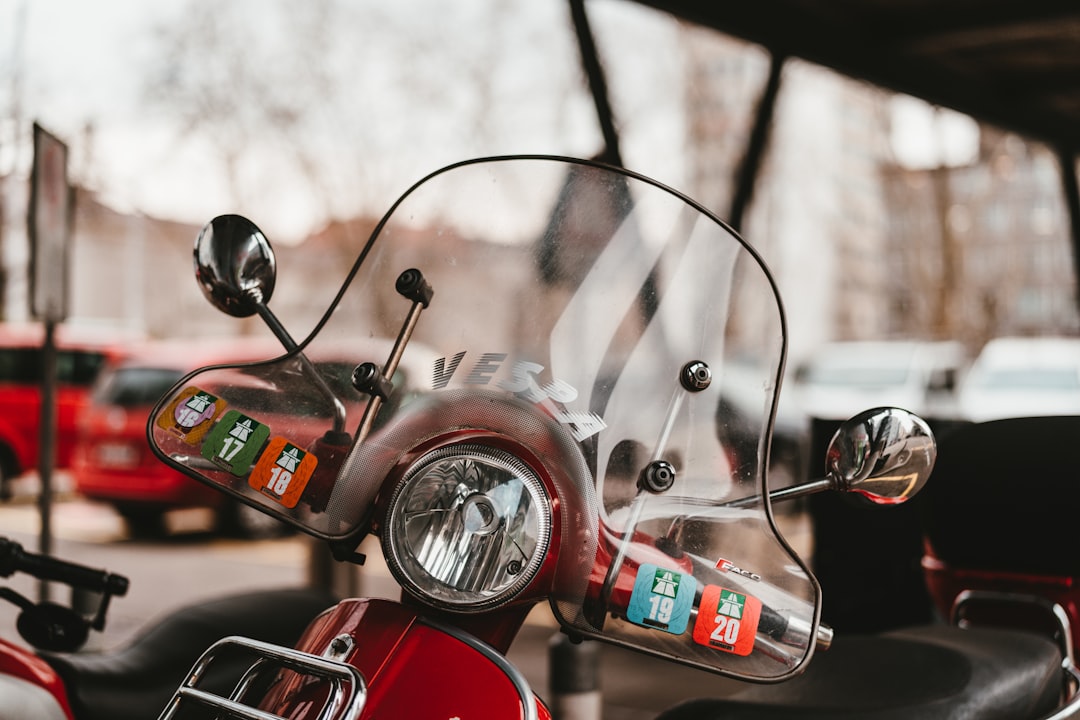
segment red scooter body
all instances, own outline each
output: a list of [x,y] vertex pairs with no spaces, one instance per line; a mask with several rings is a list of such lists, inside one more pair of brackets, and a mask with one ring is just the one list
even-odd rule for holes
[[[978,602],[983,605],[989,605],[991,600],[997,599],[996,613],[986,617],[987,609],[982,620],[1004,625],[1020,625],[1041,631],[1046,630],[1049,619],[1045,611],[1045,605],[1060,607],[1068,617],[1071,627],[1071,639],[1074,647],[1080,647],[1080,591],[1075,577],[1027,574],[1012,572],[980,570],[951,566],[934,555],[929,548],[922,562],[928,589],[938,611],[942,617],[950,618],[961,612],[961,618],[972,610],[964,607],[965,603]],[[1022,604],[1024,600],[1044,607],[1031,607],[1026,611]]]
[[[523,688],[528,690],[515,669],[494,648],[463,633],[455,633],[445,626],[434,626],[405,605],[385,600],[351,599],[338,604],[313,622],[298,643],[296,649],[321,656],[335,644],[352,644],[341,660],[357,668],[367,681],[367,701],[361,718],[433,718],[471,717],[528,718],[526,706],[535,706],[536,717],[542,720],[552,717],[544,704],[530,693],[523,697]],[[304,717],[312,706],[321,707],[327,691],[326,683],[312,683],[306,678],[286,672],[259,706],[285,718]]]
[[[281,718],[549,718],[548,710],[504,657],[529,608],[545,601],[570,638],[596,639],[701,670],[775,687],[792,686],[832,633],[820,625],[821,587],[777,530],[770,501],[830,489],[858,492],[883,505],[906,501],[922,487],[935,462],[935,438],[923,421],[898,408],[873,408],[844,423],[830,444],[824,478],[770,494],[764,475],[786,349],[785,322],[774,282],[756,252],[698,204],[641,176],[597,163],[547,157],[505,157],[463,162],[435,172],[405,192],[377,225],[332,305],[308,339],[293,340],[268,307],[276,263],[266,236],[248,219],[229,214],[210,221],[195,244],[196,275],[207,298],[226,314],[263,317],[287,352],[262,363],[205,368],[184,378],[156,405],[147,436],[162,461],[328,543],[339,560],[361,560],[354,551],[366,534],[375,533],[404,601],[347,599],[317,618],[294,648],[230,638],[210,649],[177,692],[163,720],[177,716],[189,700],[241,717],[249,705]],[[1041,708],[1055,701],[1061,659],[1038,638],[1025,662],[1048,680],[1040,687],[1016,681],[998,698],[987,695],[1017,664],[968,673],[971,663],[1014,638],[948,635],[950,665],[903,661],[872,678],[910,698],[911,716],[1012,702]],[[315,359],[359,336],[393,338],[394,348],[382,366],[360,356],[349,379]],[[198,679],[219,654],[240,649],[257,657],[227,697],[200,692]],[[840,653],[839,679],[892,656],[871,646]],[[822,684],[821,717],[833,717],[846,701],[834,680]],[[931,631],[914,640],[890,639],[881,648],[921,648],[945,633]],[[334,442],[306,443],[296,428],[316,422]],[[974,677],[943,692],[929,680],[952,674]],[[676,707],[664,718],[721,717],[716,713]]]
[[[366,681],[367,697],[362,718],[399,717],[440,719],[448,717],[551,718],[548,707],[530,691],[517,670],[504,657],[531,606],[523,605],[476,617],[447,615],[434,620],[432,610],[418,605],[407,596],[400,602],[378,599],[349,599],[341,602],[313,621],[297,644],[295,649],[318,656],[333,654],[335,646],[350,648],[336,657],[356,668]],[[303,713],[326,702],[327,686],[286,670],[259,707],[282,717],[306,717]],[[638,567],[644,562],[662,562],[665,557],[646,536],[638,535],[617,578],[611,584],[609,603],[626,611]],[[600,547],[597,568],[609,567],[616,542],[607,532]],[[590,577],[589,597],[599,598],[605,578],[602,571]],[[666,559],[676,567],[689,573],[689,559]],[[535,705],[536,716],[527,715],[526,704]]]
[[962,620],[973,613],[996,624],[1018,626],[1044,631],[1059,624],[1053,613],[1063,613],[1071,629],[1072,647],[1080,647],[1080,555],[1075,550],[1075,515],[1080,503],[1080,487],[1076,482],[1075,454],[1068,452],[1080,435],[1080,417],[1028,417],[961,425],[941,435],[939,459],[930,484],[920,500],[926,549],[922,564],[928,589],[941,617]]
[[[50,665],[30,651],[0,638],[0,677],[9,677],[18,679],[43,689],[55,701],[57,712],[70,719],[74,717],[67,695],[66,689],[60,677]],[[0,708],[0,717],[6,717],[4,708]]]

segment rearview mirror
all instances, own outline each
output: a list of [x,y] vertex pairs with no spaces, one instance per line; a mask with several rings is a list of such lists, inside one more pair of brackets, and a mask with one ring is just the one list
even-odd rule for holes
[[194,251],[194,261],[197,281],[207,299],[220,310],[235,317],[247,317],[260,312],[270,300],[276,281],[276,259],[268,239],[254,223],[240,215],[223,215],[215,218],[203,228],[196,240]]
[[859,493],[877,504],[897,504],[907,501],[923,487],[929,477],[936,459],[936,441],[927,423],[912,413],[896,408],[877,408],[863,412],[844,422],[832,437],[826,456],[827,480],[834,489]]
[[[918,493],[928,480],[936,459],[936,440],[927,423],[916,415],[898,408],[884,407],[865,411],[842,423],[831,440],[826,455],[826,473],[824,477],[769,492],[769,499],[774,503],[802,497],[828,490],[859,493],[876,504],[893,505],[905,502]],[[750,507],[760,502],[760,496],[752,495],[723,503],[724,507]]]

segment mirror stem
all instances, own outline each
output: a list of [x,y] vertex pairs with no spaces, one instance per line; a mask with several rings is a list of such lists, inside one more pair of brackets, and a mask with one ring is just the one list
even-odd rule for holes
[[[827,477],[772,491],[769,494],[770,502],[774,503],[799,498],[835,488],[836,484],[834,480],[827,476]],[[721,503],[722,507],[742,508],[752,506],[761,502],[761,495],[750,495],[729,502]]]
[[298,345],[288,332],[284,326],[276,316],[264,302],[257,302],[255,306],[258,314],[278,340],[282,343],[287,352],[293,352],[298,349]]
[[322,376],[303,352],[298,352],[299,346],[291,336],[276,316],[264,302],[258,302],[255,306],[258,314],[275,336],[282,344],[288,353],[295,353],[305,371],[319,388],[323,395],[333,405],[333,431],[338,432],[344,432],[346,424],[346,409],[340,399],[335,395]]

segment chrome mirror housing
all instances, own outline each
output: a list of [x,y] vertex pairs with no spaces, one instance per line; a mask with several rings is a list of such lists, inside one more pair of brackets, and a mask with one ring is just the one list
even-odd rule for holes
[[221,311],[236,317],[247,317],[260,312],[270,300],[276,281],[276,259],[268,239],[254,223],[240,215],[223,215],[215,218],[204,227],[196,239],[194,250],[194,262],[197,282],[208,300]]
[[829,445],[826,458],[827,479],[834,489],[858,493],[878,504],[900,504],[913,497],[925,484],[933,468],[937,450],[934,435],[925,421],[910,412],[896,408],[878,408],[865,411],[844,422],[836,432]]

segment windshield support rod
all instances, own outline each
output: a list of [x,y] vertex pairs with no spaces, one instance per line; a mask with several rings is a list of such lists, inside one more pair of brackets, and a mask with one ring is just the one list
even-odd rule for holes
[[752,199],[756,182],[768,142],[777,99],[781,83],[782,70],[786,59],[785,55],[773,52],[770,57],[770,66],[768,79],[758,104],[753,125],[747,143],[746,150],[736,174],[736,182],[728,218],[730,225],[738,232],[742,231],[743,218]]
[[1069,215],[1074,266],[1074,274],[1077,279],[1077,303],[1080,307],[1080,188],[1077,177],[1077,156],[1072,148],[1061,146],[1057,153],[1062,175],[1062,188]]
[[569,0],[570,11],[580,51],[582,67],[586,75],[597,112],[599,123],[605,146],[603,154],[598,159],[619,167],[623,167],[618,134],[615,123],[613,110],[609,98],[607,84],[599,54],[591,29],[583,0]]

